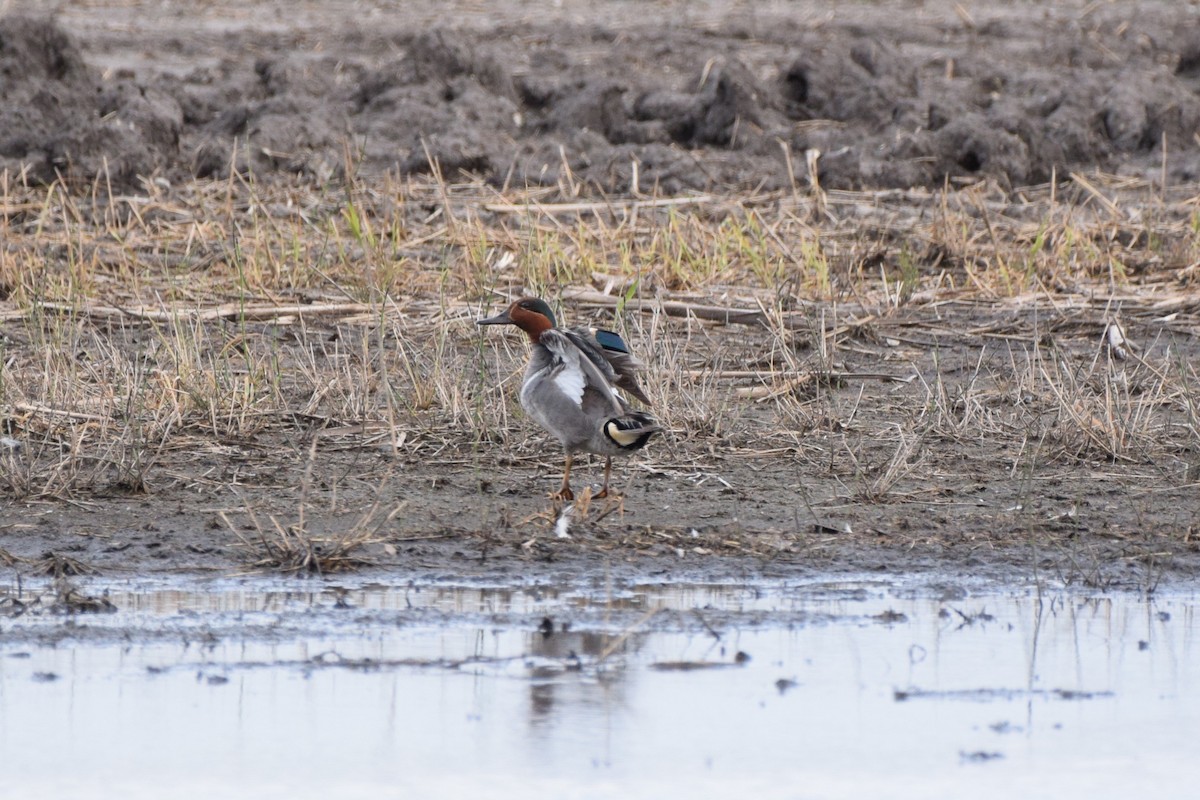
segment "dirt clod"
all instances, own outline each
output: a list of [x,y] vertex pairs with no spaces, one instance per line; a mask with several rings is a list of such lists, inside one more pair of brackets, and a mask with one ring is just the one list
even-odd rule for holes
[[[519,9],[494,9],[488,20],[450,26],[443,15],[381,15],[367,26],[316,13],[279,35],[232,23],[220,39],[191,39],[131,17],[122,30],[99,28],[86,15],[51,18],[11,14],[0,20],[0,166],[42,182],[64,177],[135,185],[139,177],[161,174],[172,180],[240,173],[304,175],[327,181],[345,170],[482,176],[499,185],[549,185],[576,179],[586,191],[627,191],[636,172],[639,187],[671,193],[692,189],[788,188],[793,177],[780,147],[821,150],[821,183],[828,188],[936,187],[948,179],[991,177],[1013,187],[1077,169],[1124,169],[1135,175],[1160,168],[1165,142],[1168,178],[1189,179],[1200,174],[1195,130],[1200,123],[1199,61],[1191,8],[1177,4],[1068,5],[1035,16],[1001,3],[981,4],[968,27],[949,9],[900,1],[838,8],[816,23],[817,8],[799,4],[755,12],[719,4],[696,25],[652,21],[623,4],[599,3],[588,22],[553,18],[510,24]],[[803,179],[804,159],[796,158],[791,169]]]

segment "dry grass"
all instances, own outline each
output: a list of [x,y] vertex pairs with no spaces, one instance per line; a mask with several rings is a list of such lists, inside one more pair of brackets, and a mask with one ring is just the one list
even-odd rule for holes
[[[0,183],[0,433],[16,444],[0,446],[0,491],[13,500],[69,500],[205,483],[238,487],[237,471],[202,466],[234,463],[269,439],[274,459],[305,464],[306,482],[321,472],[323,447],[354,447],[423,462],[479,453],[485,445],[510,456],[534,458],[539,440],[515,410],[515,387],[526,346],[515,336],[480,336],[471,321],[524,292],[560,299],[570,320],[602,319],[628,337],[651,370],[647,390],[670,433],[653,450],[651,469],[694,482],[705,480],[718,453],[776,460],[840,485],[832,502],[889,503],[911,499],[942,469],[925,456],[930,450],[990,443],[1004,458],[998,472],[1016,477],[1031,464],[1149,464],[1171,486],[1194,482],[1200,466],[1199,381],[1194,364],[1200,327],[1200,197],[1096,174],[1008,193],[987,182],[947,192],[821,193],[827,215],[817,224],[807,199],[776,195],[582,202],[553,188],[500,194],[485,184],[386,179],[326,189],[302,184],[194,183],[169,192],[151,183],[139,197]],[[306,483],[296,519],[233,508],[250,520],[251,537],[230,521],[259,564],[290,570],[328,571],[351,565],[397,518],[375,506],[332,535],[315,532]],[[1120,320],[1128,347],[1113,348],[1106,325]],[[340,520],[347,510],[331,500],[321,513]]]

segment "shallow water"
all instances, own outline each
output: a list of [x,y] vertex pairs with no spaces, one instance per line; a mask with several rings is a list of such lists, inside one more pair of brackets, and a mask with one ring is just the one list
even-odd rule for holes
[[[1193,796],[1197,778],[1195,732],[1200,713],[1200,661],[1195,596],[1042,594],[994,595],[902,588],[871,580],[756,586],[664,586],[514,590],[479,587],[257,583],[86,584],[87,593],[108,592],[115,614],[57,614],[40,605],[0,619],[0,745],[6,796],[26,798],[304,797],[693,797],[840,798]],[[538,631],[548,617],[554,633]]]

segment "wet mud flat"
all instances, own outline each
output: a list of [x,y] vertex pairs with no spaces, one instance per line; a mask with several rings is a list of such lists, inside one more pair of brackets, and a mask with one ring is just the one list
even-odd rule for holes
[[[357,797],[470,790],[484,797],[525,797],[532,791],[583,797],[648,797],[682,789],[699,798],[749,790],[761,797],[957,794],[1120,797],[1138,789],[1185,797],[1193,777],[1187,732],[1200,707],[1196,673],[1200,628],[1193,594],[1080,593],[1033,586],[1014,592],[980,581],[951,592],[922,578],[846,576],[832,580],[695,585],[613,582],[604,587],[431,584],[353,578],[345,581],[77,580],[70,598],[50,584],[7,585],[0,608],[0,741],[9,757],[8,786],[23,797],[161,797],[162,783],[234,797]],[[88,614],[78,605],[86,598],[104,602]]]

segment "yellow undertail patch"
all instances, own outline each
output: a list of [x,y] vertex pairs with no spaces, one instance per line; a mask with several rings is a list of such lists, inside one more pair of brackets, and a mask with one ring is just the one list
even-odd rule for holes
[[605,430],[607,435],[620,446],[627,447],[634,445],[646,432],[642,429],[627,430],[620,428],[613,420],[606,423]]

